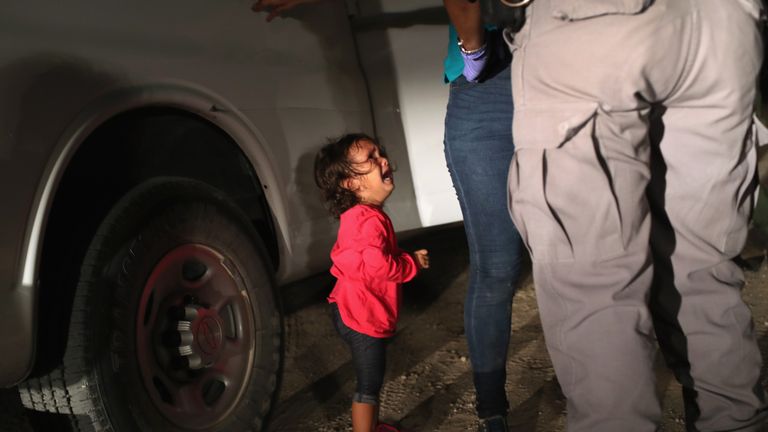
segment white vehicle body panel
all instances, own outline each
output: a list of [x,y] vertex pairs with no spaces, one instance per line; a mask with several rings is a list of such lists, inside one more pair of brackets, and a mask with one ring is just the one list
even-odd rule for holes
[[336,224],[324,208],[312,176],[314,155],[327,138],[350,132],[377,133],[400,169],[396,176],[397,189],[386,205],[398,231],[460,220],[460,214],[442,154],[443,119],[448,90],[441,80],[446,31],[445,24],[425,23],[353,33],[348,12],[365,19],[416,8],[441,8],[440,1],[394,2],[384,10],[371,1],[365,8],[352,2],[330,1],[320,6],[305,6],[268,25],[263,16],[252,12],[248,1],[199,1],[129,2],[78,0],[69,2],[4,2],[0,7],[0,222],[0,328],[15,329],[0,345],[0,350],[17,350],[21,355],[0,357],[0,370],[7,371],[0,381],[9,385],[26,375],[33,357],[35,302],[41,249],[53,196],[70,160],[91,131],[112,116],[140,106],[171,106],[199,115],[225,131],[242,148],[263,185],[278,233],[280,263],[277,282],[287,283],[328,268],[328,253],[336,235]]
[[[397,104],[393,109],[399,114],[404,141],[408,152],[416,202],[421,223],[425,227],[461,220],[461,212],[445,161],[443,150],[444,120],[448,98],[448,86],[444,83],[442,69],[448,43],[446,26],[438,24],[443,17],[442,2],[430,0],[402,0],[366,1],[358,2],[360,21],[366,21],[376,30],[366,30],[362,24],[357,33],[362,58],[369,76],[377,74],[375,68],[387,70],[387,75],[382,80],[390,80],[395,87]],[[382,56],[380,45],[390,47],[387,57]],[[381,62],[389,62],[392,66],[382,67]],[[377,22],[387,24],[377,26]]]

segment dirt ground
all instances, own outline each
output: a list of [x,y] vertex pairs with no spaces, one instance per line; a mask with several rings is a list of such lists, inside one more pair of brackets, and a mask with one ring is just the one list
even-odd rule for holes
[[[433,268],[406,286],[403,313],[398,332],[389,348],[387,371],[382,396],[381,417],[411,432],[441,431],[446,432],[475,431],[476,424],[470,366],[463,330],[463,300],[468,278],[467,251],[462,225],[458,224],[430,230],[400,241],[404,248],[429,248]],[[285,320],[285,360],[281,389],[268,432],[350,431],[349,404],[355,379],[348,351],[333,330],[324,297],[330,288],[330,277],[286,287],[284,301],[287,314]],[[507,391],[511,406],[511,430],[521,432],[564,432],[565,404],[544,345],[529,268],[527,265],[513,307],[513,333],[508,364]],[[0,390],[0,432],[66,431],[66,423],[55,416],[25,412],[21,407],[15,389]],[[748,272],[744,297],[752,309],[763,356],[768,359],[768,265],[763,263],[757,270]],[[679,386],[663,366],[658,364],[658,389],[663,396],[665,432],[684,432]],[[765,254],[759,245],[753,255]]]
[[[398,424],[407,431],[476,431],[473,388],[462,319],[463,299],[467,283],[467,251],[462,226],[456,225],[401,242],[407,247],[428,247],[433,268],[406,286],[403,315],[398,332],[389,348],[387,373],[382,394],[381,415],[383,420]],[[285,342],[286,360],[281,391],[269,431],[350,431],[349,404],[355,381],[349,353],[332,328],[326,305],[320,299],[287,316]],[[507,392],[511,407],[510,430],[524,432],[556,432],[565,430],[565,403],[544,345],[535,299],[534,289],[528,265],[515,298],[513,308],[513,333],[508,364]],[[744,297],[752,309],[763,356],[768,357],[768,266],[764,264],[754,271],[748,271]],[[659,391],[662,395],[664,414],[664,431],[684,432],[680,386],[659,360],[657,364]]]

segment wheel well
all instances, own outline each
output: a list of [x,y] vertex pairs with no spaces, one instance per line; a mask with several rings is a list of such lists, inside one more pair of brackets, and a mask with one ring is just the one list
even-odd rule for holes
[[89,244],[99,225],[111,208],[125,193],[146,180],[160,176],[186,177],[204,182],[224,192],[248,217],[263,239],[275,269],[279,263],[276,234],[262,186],[246,156],[227,133],[203,118],[177,109],[146,108],[123,113],[112,118],[99,127],[84,141],[71,160],[60,182],[49,214],[42,251],[39,282],[37,355],[33,376],[48,372],[59,363],[65,350],[71,305],[82,262]]

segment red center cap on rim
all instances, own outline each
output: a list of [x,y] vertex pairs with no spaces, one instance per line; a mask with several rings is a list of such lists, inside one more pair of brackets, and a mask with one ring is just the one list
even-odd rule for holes
[[222,329],[218,321],[214,317],[206,316],[201,319],[195,333],[195,338],[200,349],[207,354],[213,354],[218,351],[222,344],[223,334]]

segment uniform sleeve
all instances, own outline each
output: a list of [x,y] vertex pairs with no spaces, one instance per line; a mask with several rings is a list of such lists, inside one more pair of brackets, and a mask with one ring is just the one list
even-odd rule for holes
[[407,282],[414,278],[418,272],[418,268],[413,257],[408,253],[397,248],[390,251],[390,241],[384,221],[378,217],[370,217],[362,221],[361,234],[364,245],[361,250],[362,261],[361,266],[361,272],[363,276],[371,280],[384,280],[399,283]]

